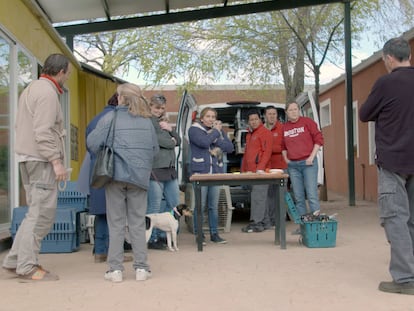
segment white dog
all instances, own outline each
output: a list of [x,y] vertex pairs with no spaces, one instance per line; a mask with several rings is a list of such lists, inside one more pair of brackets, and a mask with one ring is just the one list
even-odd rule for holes
[[184,204],[180,204],[169,212],[150,214],[146,214],[146,224],[147,228],[146,233],[146,241],[148,242],[151,236],[153,228],[157,228],[166,232],[168,249],[171,251],[178,251],[177,236],[177,232],[179,224],[179,220],[181,216],[192,216],[191,210]]

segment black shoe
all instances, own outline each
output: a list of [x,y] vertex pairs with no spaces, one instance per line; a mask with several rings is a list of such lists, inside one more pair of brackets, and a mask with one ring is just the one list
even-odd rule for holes
[[264,225],[262,225],[258,223],[251,223],[245,227],[241,228],[242,232],[248,233],[257,232],[263,232],[265,230],[263,226]]
[[164,250],[166,249],[166,245],[161,242],[162,241],[157,240],[156,241],[150,242],[148,242],[147,248],[149,249]]
[[226,240],[221,238],[218,234],[215,234],[211,235],[211,240],[213,243],[222,244],[226,244],[227,242]]
[[379,290],[384,292],[393,293],[405,294],[410,295],[414,295],[414,282],[398,283],[397,283],[393,281],[391,282],[380,282],[379,286]]

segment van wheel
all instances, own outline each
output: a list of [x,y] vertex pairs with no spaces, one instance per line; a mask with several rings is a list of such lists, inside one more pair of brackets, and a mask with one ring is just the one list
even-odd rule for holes
[[[189,183],[187,185],[186,183],[185,196],[185,203],[194,213],[195,205],[194,190],[192,185],[193,184]],[[187,228],[190,233],[194,233],[194,228],[193,217],[185,216],[185,222],[187,226]]]

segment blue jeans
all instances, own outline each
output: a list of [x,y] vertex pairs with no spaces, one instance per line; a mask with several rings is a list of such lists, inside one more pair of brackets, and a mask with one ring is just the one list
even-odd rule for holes
[[97,254],[103,254],[107,255],[108,251],[109,243],[109,234],[107,221],[106,214],[102,214],[100,215],[95,215],[95,219],[94,228],[95,232],[94,243],[94,253]]
[[[178,180],[176,179],[166,181],[162,181],[150,180],[148,192],[148,197],[147,214],[161,213],[164,212],[169,211],[175,207],[180,203],[179,191]],[[149,242],[153,242],[159,238],[165,236],[164,232],[157,229],[154,229]]]
[[317,182],[318,170],[318,163],[316,158],[315,158],[312,165],[306,165],[306,160],[298,161],[290,161],[288,165],[288,172],[292,185],[296,203],[296,207],[299,215],[303,215],[307,213],[306,202],[306,197],[309,204],[310,212],[314,212],[320,210],[320,206],[318,196],[318,186]]
[[[220,186],[202,186],[201,189],[201,207],[202,211],[201,220],[203,224],[203,217],[206,204],[208,209],[208,219],[209,225],[210,235],[218,234],[218,206],[220,190]],[[197,234],[197,212],[195,208],[193,216],[194,229],[194,233]]]

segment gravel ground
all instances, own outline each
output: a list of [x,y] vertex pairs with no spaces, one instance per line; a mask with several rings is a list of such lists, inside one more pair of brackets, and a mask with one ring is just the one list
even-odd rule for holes
[[378,221],[377,209],[374,203],[358,201],[355,207],[348,207],[347,199],[330,194],[328,202],[321,202],[323,212],[329,215],[337,213],[338,225],[336,248],[309,248],[300,243],[299,237],[289,234],[298,226],[291,222],[287,222],[287,249],[283,250],[274,245],[274,232],[270,231],[259,233],[242,233],[240,228],[247,223],[246,217],[235,217],[230,232],[220,234],[229,241],[225,246],[208,243],[203,252],[197,252],[194,237],[183,228],[179,236],[180,252],[149,250],[148,258],[153,274],[152,278],[144,282],[136,282],[130,262],[125,265],[124,282],[117,284],[102,280],[107,264],[94,264],[91,245],[82,243],[79,251],[67,254],[40,254],[41,265],[61,276],[59,281],[39,283],[21,283],[15,278],[1,271],[0,278],[1,297],[0,311],[40,310],[44,311],[89,310],[164,310],[217,310],[326,311],[372,310],[379,311],[414,311],[413,297],[380,292],[377,288],[380,281],[388,280],[389,247]]

